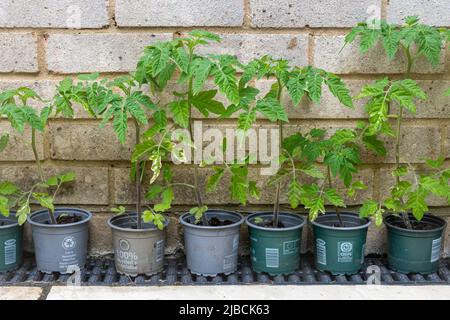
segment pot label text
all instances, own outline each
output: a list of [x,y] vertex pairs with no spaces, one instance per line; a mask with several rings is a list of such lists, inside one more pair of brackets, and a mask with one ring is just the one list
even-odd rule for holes
[[283,254],[285,255],[294,254],[298,252],[299,251],[300,243],[300,239],[297,239],[295,240],[283,242]]
[[432,241],[431,257],[430,261],[433,262],[437,261],[439,260],[441,245],[441,238],[439,238]]
[[338,244],[338,262],[341,263],[349,263],[353,261],[353,244],[352,242],[344,241],[339,241]]
[[266,267],[271,268],[278,268],[279,266],[279,249],[277,248],[266,248]]
[[4,242],[4,251],[5,265],[8,265],[16,263],[17,259],[16,254],[16,240],[14,239],[9,239]]
[[317,238],[316,243],[316,255],[317,263],[320,264],[325,265],[327,264],[326,253],[326,242],[323,240],[319,238]]

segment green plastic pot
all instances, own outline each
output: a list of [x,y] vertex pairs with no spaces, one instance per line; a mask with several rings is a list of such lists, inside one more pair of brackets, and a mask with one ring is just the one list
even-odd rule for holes
[[[443,232],[446,226],[446,221],[439,217],[431,215],[425,215],[421,222],[422,223],[432,226],[432,230],[409,230],[401,227],[402,223],[402,219],[398,216],[390,215],[383,220],[387,228],[388,242],[388,263],[390,268],[395,271],[402,273],[414,273],[427,274],[436,272],[439,265],[439,260],[443,239]],[[409,218],[414,219],[411,214]]]
[[246,219],[246,223],[248,227],[251,244],[251,253],[252,269],[256,272],[260,273],[264,272],[273,275],[291,274],[299,267],[300,261],[300,250],[302,230],[306,222],[301,216],[289,213],[279,213],[279,220],[284,224],[285,228],[271,228],[260,226],[255,223],[255,218],[271,219],[273,215],[270,211],[248,215]]
[[6,217],[0,216],[0,272],[4,272],[9,271],[16,269],[21,265],[22,261],[22,249],[23,229],[18,223],[15,217],[15,213],[11,212],[10,216]]
[[321,271],[327,271],[334,275],[349,275],[357,273],[363,265],[365,254],[365,248],[368,226],[370,225],[370,221],[366,219],[361,219],[357,214],[345,212],[340,213],[340,215],[345,227],[336,226],[340,223],[336,213],[329,213],[319,216],[316,220],[312,222],[314,235],[315,249],[315,260],[317,269]]

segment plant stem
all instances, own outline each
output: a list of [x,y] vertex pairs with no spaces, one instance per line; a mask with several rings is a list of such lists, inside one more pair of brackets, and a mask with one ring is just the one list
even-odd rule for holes
[[31,133],[31,144],[33,152],[37,166],[39,177],[42,183],[45,180],[43,171],[39,157],[37,150],[36,143],[36,129],[32,128]]
[[[141,199],[141,171],[140,162],[138,158],[136,161],[135,168],[136,198],[136,202],[137,224],[137,229],[142,229],[142,220]],[[137,146],[140,142],[140,128],[139,124],[135,118],[134,120],[135,131],[136,137],[136,144]]]
[[[280,180],[277,184],[275,197],[273,215],[273,227],[277,229],[279,222],[279,216],[280,200],[281,182]],[[279,135],[279,146],[278,144],[279,151],[279,155],[280,153],[283,137],[283,127],[282,123],[279,119],[278,121]],[[277,101],[279,102],[281,101],[282,85],[280,80],[277,76],[278,89],[277,94]]]
[[[400,156],[401,134],[401,128],[403,117],[403,107],[399,106],[399,109],[397,117],[396,136],[395,154],[396,164],[396,170],[400,169]],[[414,61],[411,54],[409,46],[408,48],[403,45],[401,45],[407,59],[407,69],[404,75],[404,79],[410,78],[411,71]],[[401,215],[403,221],[407,229],[413,229],[409,216],[408,212],[402,212]],[[400,177],[396,174],[396,184],[400,184]],[[402,204],[404,202],[402,198],[401,200]]]
[[[193,78],[191,77],[188,84],[188,90],[187,101],[189,109],[189,130],[191,138],[191,141],[193,141],[194,137],[192,122],[192,106],[191,101],[193,81]],[[198,206],[199,208],[203,206],[203,203],[199,187],[199,176],[198,167],[194,164],[194,191],[197,201]],[[209,224],[208,220],[206,216],[206,211],[202,216],[202,222],[204,226],[208,226]],[[189,67],[192,63],[193,53],[193,48],[189,48]],[[194,150],[194,148],[191,149]]]
[[[45,178],[37,150],[36,143],[36,129],[32,128],[31,131],[31,144],[34,156],[38,171],[39,178],[42,183],[46,182],[45,181]],[[50,211],[52,210],[48,210],[48,213],[51,224],[57,224],[57,221],[55,217],[53,212]]]
[[[335,206],[335,210],[337,217],[338,218],[340,227],[345,227],[345,225],[342,219],[339,208],[338,206]],[[329,166],[327,168],[328,172],[327,173],[327,177],[330,190],[331,189],[333,184],[332,181],[331,170]]]

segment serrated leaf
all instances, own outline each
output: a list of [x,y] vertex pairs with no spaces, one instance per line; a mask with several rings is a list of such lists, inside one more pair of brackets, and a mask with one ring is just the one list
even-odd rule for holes
[[293,209],[296,209],[300,203],[301,199],[302,192],[301,191],[301,187],[297,180],[292,180],[289,184],[287,194],[289,203]]
[[0,136],[0,152],[1,152],[5,149],[7,145],[9,140],[9,135],[7,134],[3,134],[5,135]]
[[215,173],[212,175],[208,177],[207,182],[206,190],[208,193],[212,192],[216,189],[218,184],[222,178],[225,172],[225,169],[223,168],[215,167],[214,169]]
[[8,198],[5,197],[0,195],[0,214],[1,214],[6,217],[8,217],[10,212],[9,213],[9,208],[8,204],[9,202]]
[[162,212],[166,211],[171,208],[171,205],[174,198],[174,194],[173,189],[172,187],[168,187],[161,193],[162,199],[163,200],[159,203],[154,205],[154,211],[158,212]]
[[345,84],[342,80],[342,79],[335,75],[330,73],[328,73],[326,79],[325,77],[325,82],[327,85],[330,91],[344,106],[352,108],[354,107],[352,98],[350,94],[349,90]]
[[153,200],[159,196],[160,194],[164,189],[164,187],[160,185],[152,184],[154,185],[150,185],[145,197],[148,200]]
[[236,72],[233,67],[227,66],[222,66],[217,63],[213,73],[214,75],[214,80],[220,91],[229,99],[231,103],[235,104],[239,103],[240,99],[236,76]]
[[204,84],[208,77],[209,76],[212,65],[212,64],[209,60],[205,59],[198,59],[200,60],[196,60],[193,64],[193,77],[192,90],[194,95],[198,94],[202,89]]
[[284,108],[280,103],[278,100],[268,97],[270,98],[265,98],[258,101],[257,102],[256,106],[256,110],[260,112],[262,114],[268,119],[273,122],[278,121],[289,122],[288,117],[286,112]]
[[425,198],[426,194],[421,190],[420,189],[410,193],[408,198],[406,204],[405,203],[406,208],[411,210],[413,215],[416,219],[416,220],[421,221],[423,217],[428,210],[428,207],[426,203]]
[[14,184],[10,182],[6,181],[0,183],[0,195],[11,195],[19,191],[19,188]]
[[327,200],[333,205],[339,207],[345,207],[344,199],[339,195],[335,189],[326,189],[324,193]]
[[175,123],[179,125],[183,128],[187,128],[189,125],[189,106],[187,100],[177,100],[179,101],[174,101],[169,104],[169,108],[173,115],[173,119]]
[[41,193],[33,193],[33,197],[38,201],[41,206],[48,209],[49,209],[53,214],[54,210],[53,198],[47,194]]

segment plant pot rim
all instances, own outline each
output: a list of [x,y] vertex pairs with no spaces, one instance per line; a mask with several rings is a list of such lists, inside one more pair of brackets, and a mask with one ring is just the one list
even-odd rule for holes
[[256,217],[256,216],[267,215],[273,215],[273,212],[256,212],[247,216],[245,221],[248,226],[257,229],[265,231],[276,232],[282,232],[300,229],[306,224],[307,220],[307,219],[304,218],[297,214],[286,212],[279,212],[279,216],[285,216],[290,217],[296,219],[300,221],[299,224],[294,226],[281,228],[272,228],[260,226],[251,222],[250,223],[250,219]]
[[357,218],[363,222],[367,222],[359,226],[351,227],[340,227],[330,226],[323,224],[318,221],[321,217],[330,216],[336,216],[338,215],[334,212],[327,212],[324,214],[319,216],[316,220],[312,221],[311,222],[312,225],[325,229],[332,230],[343,230],[347,231],[356,230],[366,229],[371,223],[370,219],[365,218],[361,218],[358,214],[351,212],[341,212],[341,217],[348,217]]
[[16,211],[10,210],[10,214],[9,217],[6,217],[0,214],[0,221],[7,221],[12,222],[12,223],[2,226],[0,226],[0,230],[3,230],[16,227],[19,226],[17,219],[17,218],[11,216],[14,215],[15,215]]
[[[110,218],[107,222],[110,228],[116,230],[128,232],[133,233],[141,233],[157,231],[161,231],[156,226],[150,227],[152,228],[138,229],[126,228],[120,227],[115,225],[115,220],[122,218],[130,218],[134,215],[137,219],[137,215],[136,212],[130,212],[121,215],[117,215]],[[170,221],[167,217],[165,217],[164,228],[168,226]]]
[[208,209],[205,214],[212,213],[222,213],[231,214],[237,217],[239,217],[239,220],[233,224],[221,226],[205,226],[192,224],[184,220],[188,217],[193,215],[192,214],[188,212],[183,214],[179,219],[179,222],[183,225],[191,228],[207,230],[212,230],[229,229],[237,227],[241,225],[244,221],[245,220],[243,215],[237,212],[225,210],[217,209]]
[[92,216],[91,212],[87,210],[79,208],[67,207],[57,207],[59,208],[55,208],[55,212],[63,211],[67,211],[75,213],[81,213],[86,215],[88,216],[84,219],[80,221],[74,223],[64,224],[45,224],[34,221],[33,220],[34,217],[38,215],[43,213],[48,214],[48,209],[43,209],[35,211],[30,215],[27,218],[27,222],[32,225],[35,226],[43,227],[48,228],[67,228],[69,227],[81,225],[87,223],[91,220]]
[[[430,214],[426,214],[422,220],[427,219],[431,219],[435,221],[436,222],[441,224],[442,225],[438,227],[430,230],[422,230],[408,229],[399,227],[392,224],[389,220],[395,218],[401,219],[402,218],[398,216],[393,214],[389,214],[383,221],[384,223],[388,228],[410,233],[423,234],[430,233],[443,230],[446,228],[447,224],[446,220],[438,216]],[[409,213],[409,217],[413,217],[411,213]]]

